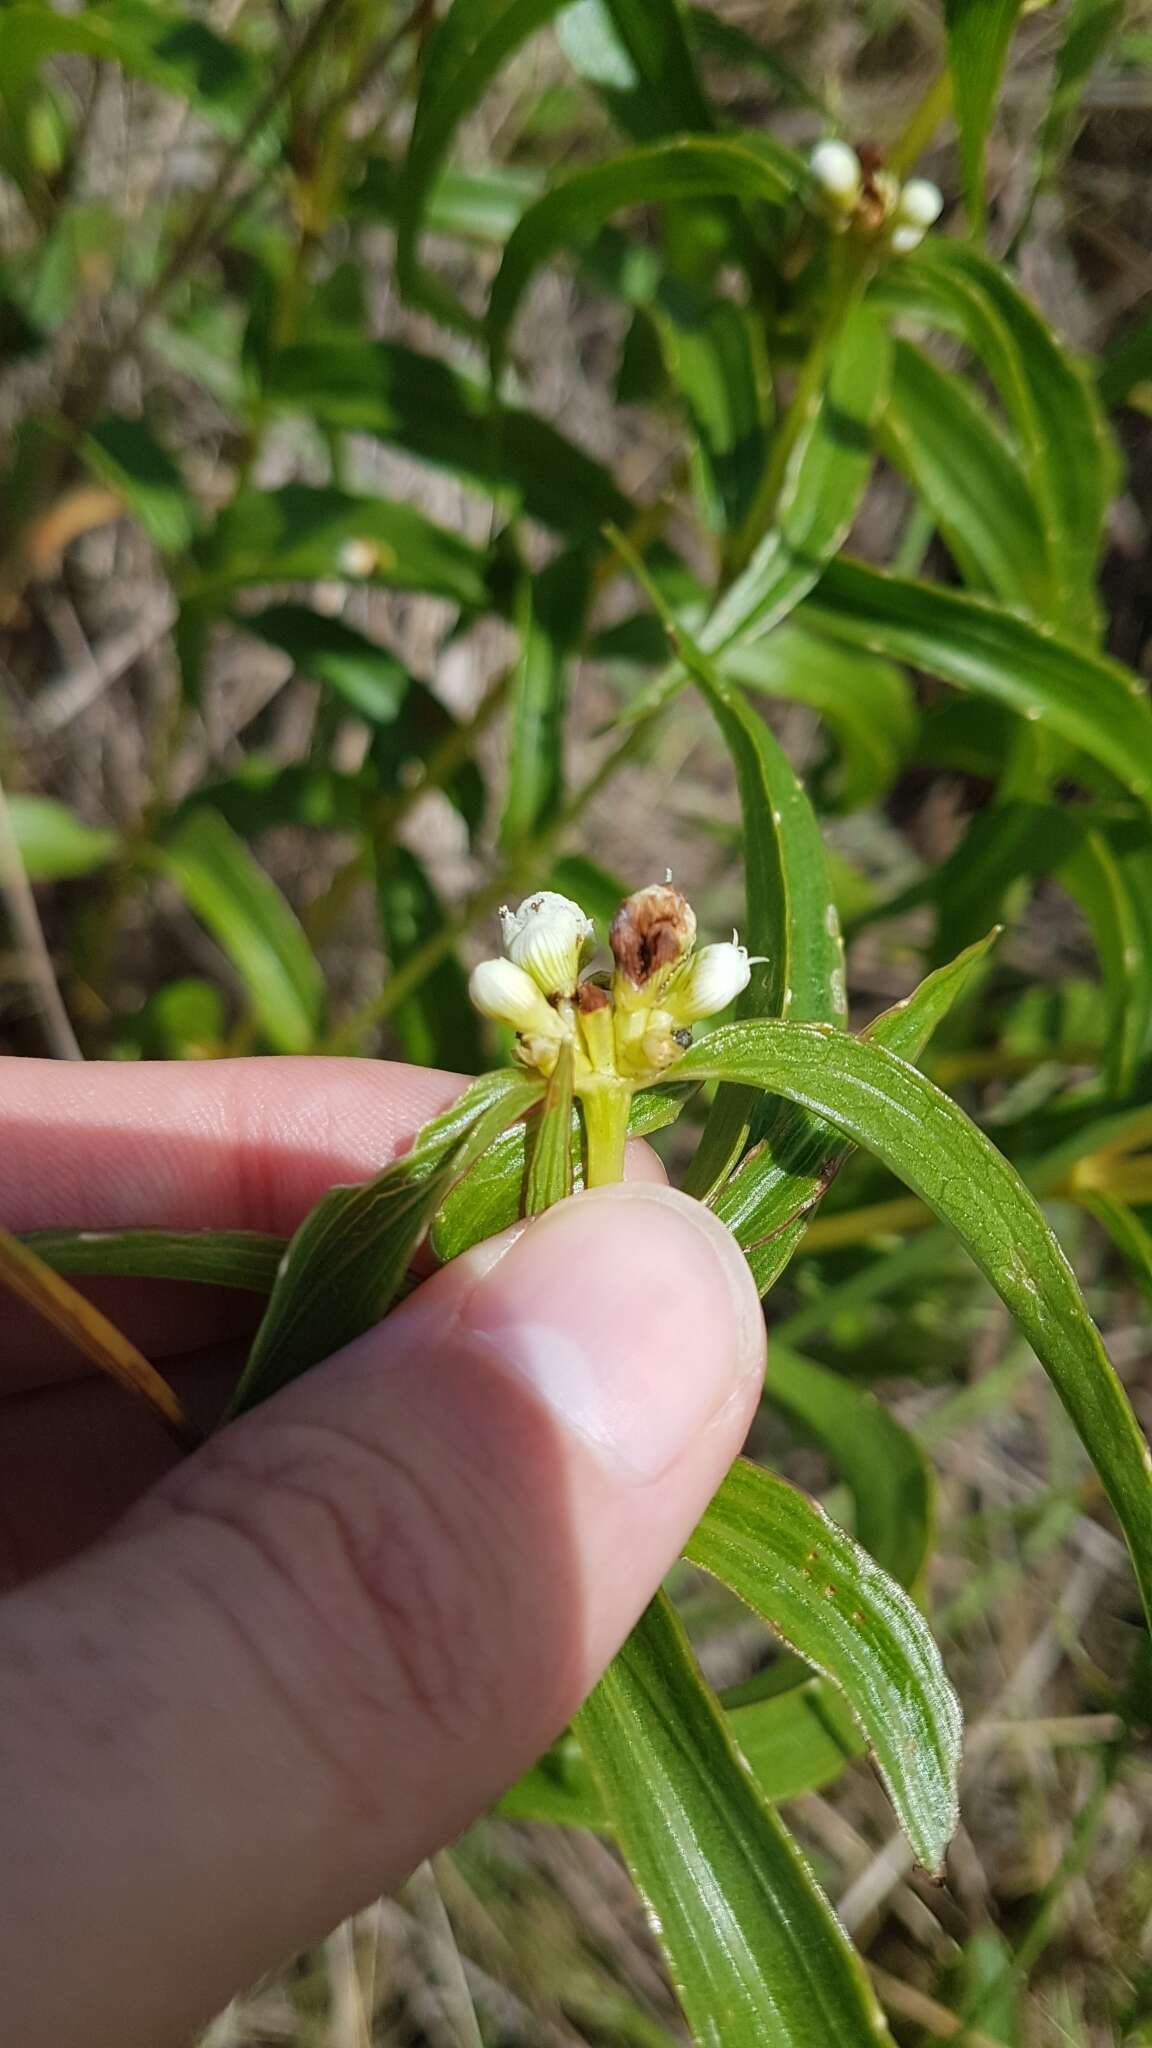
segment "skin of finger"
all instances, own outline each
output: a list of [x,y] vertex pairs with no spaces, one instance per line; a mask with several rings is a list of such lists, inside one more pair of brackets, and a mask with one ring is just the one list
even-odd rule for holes
[[[388,1324],[228,1432],[161,1486],[102,1546],[0,1606],[0,1802],[6,1815],[7,1869],[20,1875],[0,1917],[0,1972],[9,2022],[24,2048],[167,2048],[241,1986],[398,1879],[495,1796],[551,1740],[626,1631],[738,1450],[759,1386],[745,1365],[740,1392],[655,1480],[627,1486],[486,1348],[444,1337],[476,1272],[470,1256],[431,1280]],[[717,1320],[709,1303],[675,1302],[677,1318],[699,1314],[702,1343]]]
[[[181,1454],[149,1408],[90,1371],[78,1380],[69,1376],[74,1362],[57,1344],[35,1349],[13,1376],[23,1381],[22,1390],[0,1399],[0,1594],[65,1561],[107,1532],[143,1492],[179,1464]],[[192,1356],[168,1357],[181,1335],[199,1334],[204,1326],[189,1312],[148,1302],[148,1322],[162,1340],[152,1356],[165,1359],[164,1374],[197,1424],[207,1433],[223,1410],[244,1362],[246,1344],[235,1341],[200,1346]],[[648,1146],[638,1141],[627,1148],[626,1179],[659,1186],[667,1180],[660,1160]],[[143,1317],[127,1317],[124,1324],[137,1339]],[[157,1296],[192,1293],[153,1284]],[[263,1303],[255,1303],[249,1313],[249,1329],[254,1328]]]
[[[309,1058],[173,1063],[91,1062],[79,1068],[58,1062],[0,1058],[0,1224],[11,1230],[157,1228],[255,1229],[288,1236],[328,1187],[368,1178],[404,1150],[418,1128],[450,1103],[467,1083],[464,1077],[387,1062]],[[263,1306],[257,1298],[230,1290],[114,1280],[77,1280],[76,1284],[153,1362],[254,1330]],[[85,1363],[25,1307],[0,1295],[0,1390],[15,1391],[85,1372]],[[648,1146],[632,1145],[626,1169],[629,1177],[661,1179],[664,1171]]]

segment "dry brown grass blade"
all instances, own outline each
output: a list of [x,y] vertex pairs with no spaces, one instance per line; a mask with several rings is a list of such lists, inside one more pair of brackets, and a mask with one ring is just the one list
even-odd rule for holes
[[11,1234],[0,1229],[0,1284],[17,1294],[123,1387],[148,1403],[183,1450],[195,1449],[202,1439],[173,1390],[137,1348],[72,1285]]

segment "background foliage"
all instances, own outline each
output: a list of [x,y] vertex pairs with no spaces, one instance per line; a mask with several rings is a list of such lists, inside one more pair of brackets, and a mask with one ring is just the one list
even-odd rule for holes
[[[672,0],[459,0],[449,9],[100,1],[73,14],[15,0],[0,7],[0,408],[6,446],[0,554],[0,872],[10,924],[0,1027],[7,1050],[131,1058],[322,1050],[390,1054],[482,1075],[508,1052],[469,1010],[465,979],[500,901],[549,879],[599,917],[670,864],[716,935],[733,922],[767,960],[745,1006],[760,1036],[706,1035],[688,1062],[702,1092],[638,1098],[671,1163],[740,1233],[769,1302],[774,1368],[751,1454],[702,1525],[672,1585],[579,1727],[442,1868],[221,2021],[218,2040],[661,2043],[684,2026],[619,1863],[598,1836],[541,1829],[606,1819],[661,1914],[684,2009],[699,2038],[746,2039],[728,1956],[685,1984],[682,1946],[702,1947],[685,1849],[707,1798],[744,1938],[739,1996],[790,1983],[780,2040],[884,2039],[866,1981],[833,1941],[805,1984],[773,1944],[809,1895],[769,1801],[778,1802],[856,1939],[897,2039],[1034,2044],[1152,2040],[1146,1678],[1136,1588],[1099,1491],[1103,1481],[1149,1583],[1147,1499],[1127,1412],[1038,1213],[904,1061],[915,1061],[985,1129],[1056,1225],[1138,1412],[1149,1418],[1146,1303],[1152,1288],[1152,722],[1145,693],[1147,316],[1148,25],[1109,0],[855,8],[682,8]],[[940,1697],[909,1781],[884,1743],[909,1692],[868,1694],[834,1630],[783,1653],[749,1607],[793,1639],[813,1626],[788,1545],[823,1540],[768,1468],[803,1484],[928,1611],[970,1716],[962,1826],[943,1893],[915,1872],[835,1679],[871,1734],[899,1817],[926,1862],[948,1834],[949,1737]],[[513,1213],[523,1178],[522,1093],[492,1078],[429,1138],[418,1166],[307,1226],[340,1234],[359,1302],[389,1300],[425,1227],[445,1255]],[[947,195],[942,227],[907,257],[832,232],[806,154],[827,132],[880,142],[901,173],[927,168]],[[238,1404],[309,1362],[308,1287],[265,1318]],[[933,1689],[914,1606],[894,1588],[871,1620]],[[279,1244],[220,1246],[232,1282],[267,1293]],[[654,1728],[650,1702],[682,1680],[685,1720]],[[724,1809],[732,1738],[756,1784]],[[693,1691],[685,1628],[726,1710]],[[1023,1339],[1039,1354],[1093,1456],[1095,1472]],[[735,1168],[750,1124],[768,1150]],[[928,1137],[902,1148],[896,1110]],[[676,1775],[686,1726],[698,1769]],[[75,1271],[74,1243],[38,1249]]]

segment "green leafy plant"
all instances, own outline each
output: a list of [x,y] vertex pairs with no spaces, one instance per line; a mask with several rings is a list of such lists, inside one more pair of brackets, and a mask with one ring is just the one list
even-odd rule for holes
[[[1052,1381],[1125,1537],[1143,1606],[1152,1614],[1152,1480],[1147,1447],[1046,1209],[1103,1233],[1146,1293],[1152,1283],[1152,711],[1137,675],[1106,650],[1098,574],[1121,458],[1106,408],[1139,388],[1140,336],[1095,378],[984,242],[987,143],[1018,10],[948,0],[945,69],[887,150],[849,145],[787,62],[719,13],[669,0],[455,0],[381,21],[357,0],[328,0],[287,26],[246,8],[227,31],[148,0],[99,0],[75,14],[17,0],[0,7],[0,166],[20,222],[0,272],[0,341],[31,375],[8,453],[0,619],[17,676],[64,558],[118,519],[147,547],[178,672],[154,725],[145,798],[95,822],[38,788],[20,745],[6,747],[0,874],[51,1050],[123,1056],[383,1050],[479,1076],[401,1159],[363,1187],[331,1190],[289,1242],[242,1233],[44,1232],[0,1248],[0,1273],[188,1433],[178,1402],[64,1277],[125,1273],[245,1288],[268,1299],[229,1412],[248,1409],[389,1312],[425,1240],[440,1259],[621,1170],[626,1137],[663,1132],[684,1184],[733,1230],[766,1297],[805,1260],[785,1338],[858,1315],[963,1247]],[[936,1872],[956,1822],[960,1711],[919,1604],[932,1542],[931,1479],[913,1436],[839,1371],[780,1348],[767,1400],[824,1450],[853,1501],[835,1520],[759,1461],[732,1470],[685,1552],[789,1646],[759,1695],[713,1693],[671,1597],[661,1593],[563,1741],[504,1800],[506,1814],[611,1831],[643,1896],[694,2039],[709,2044],[890,2041],[877,1993],[776,1808],[870,1748],[915,1859]],[[743,941],[696,944],[696,916],[657,858],[621,883],[579,849],[598,800],[647,763],[694,693],[738,797]],[[541,407],[524,320],[534,283],[559,269],[615,322],[617,397],[661,438],[660,482],[638,487]],[[214,153],[197,193],[146,194],[140,235],[85,187],[107,85],[178,104]],[[540,34],[582,109],[575,144],[478,163],[460,135]],[[1076,905],[1098,964],[1092,988],[1032,985],[996,944],[1051,889]],[[242,723],[211,744],[222,688],[257,652],[311,696],[306,740],[288,760]],[[1053,180],[1117,10],[1071,8],[1028,202]],[[192,968],[209,949],[221,968],[125,996],[121,949],[143,915],[177,903]],[[893,856],[898,789],[941,776],[974,792],[942,857]],[[899,934],[901,996],[863,1022],[842,933],[865,950]],[[506,650],[468,714],[450,710],[436,665],[483,632]],[[448,897],[411,824],[439,803],[480,879]],[[435,601],[427,673],[381,624],[380,592]],[[966,223],[917,167],[954,105]],[[406,320],[381,339],[364,285],[381,228]],[[368,896],[386,972],[367,990],[338,967]],[[803,149],[734,117],[728,73],[766,92]],[[570,763],[594,674],[603,751],[581,781]],[[69,679],[32,696],[28,731],[58,731],[71,705]],[[29,883],[65,884],[52,906],[63,1006]],[[379,489],[410,468],[456,485],[454,527],[431,488]],[[210,476],[180,417],[194,398],[212,407]],[[778,708],[801,707],[813,752],[800,779]],[[477,960],[474,930],[502,906],[507,958]],[[281,854],[283,836],[323,855],[315,888]],[[878,547],[868,517],[880,487],[899,512]],[[845,1272],[836,1254],[889,1248]],[[600,930],[612,965],[588,966]]]

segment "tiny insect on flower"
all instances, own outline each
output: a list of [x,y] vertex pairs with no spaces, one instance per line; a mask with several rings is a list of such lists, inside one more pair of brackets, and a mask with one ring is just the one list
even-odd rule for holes
[[592,922],[574,901],[555,891],[542,890],[527,898],[515,911],[504,906],[500,912],[502,936],[510,961],[526,972],[546,998],[573,995],[582,958],[595,931]]

